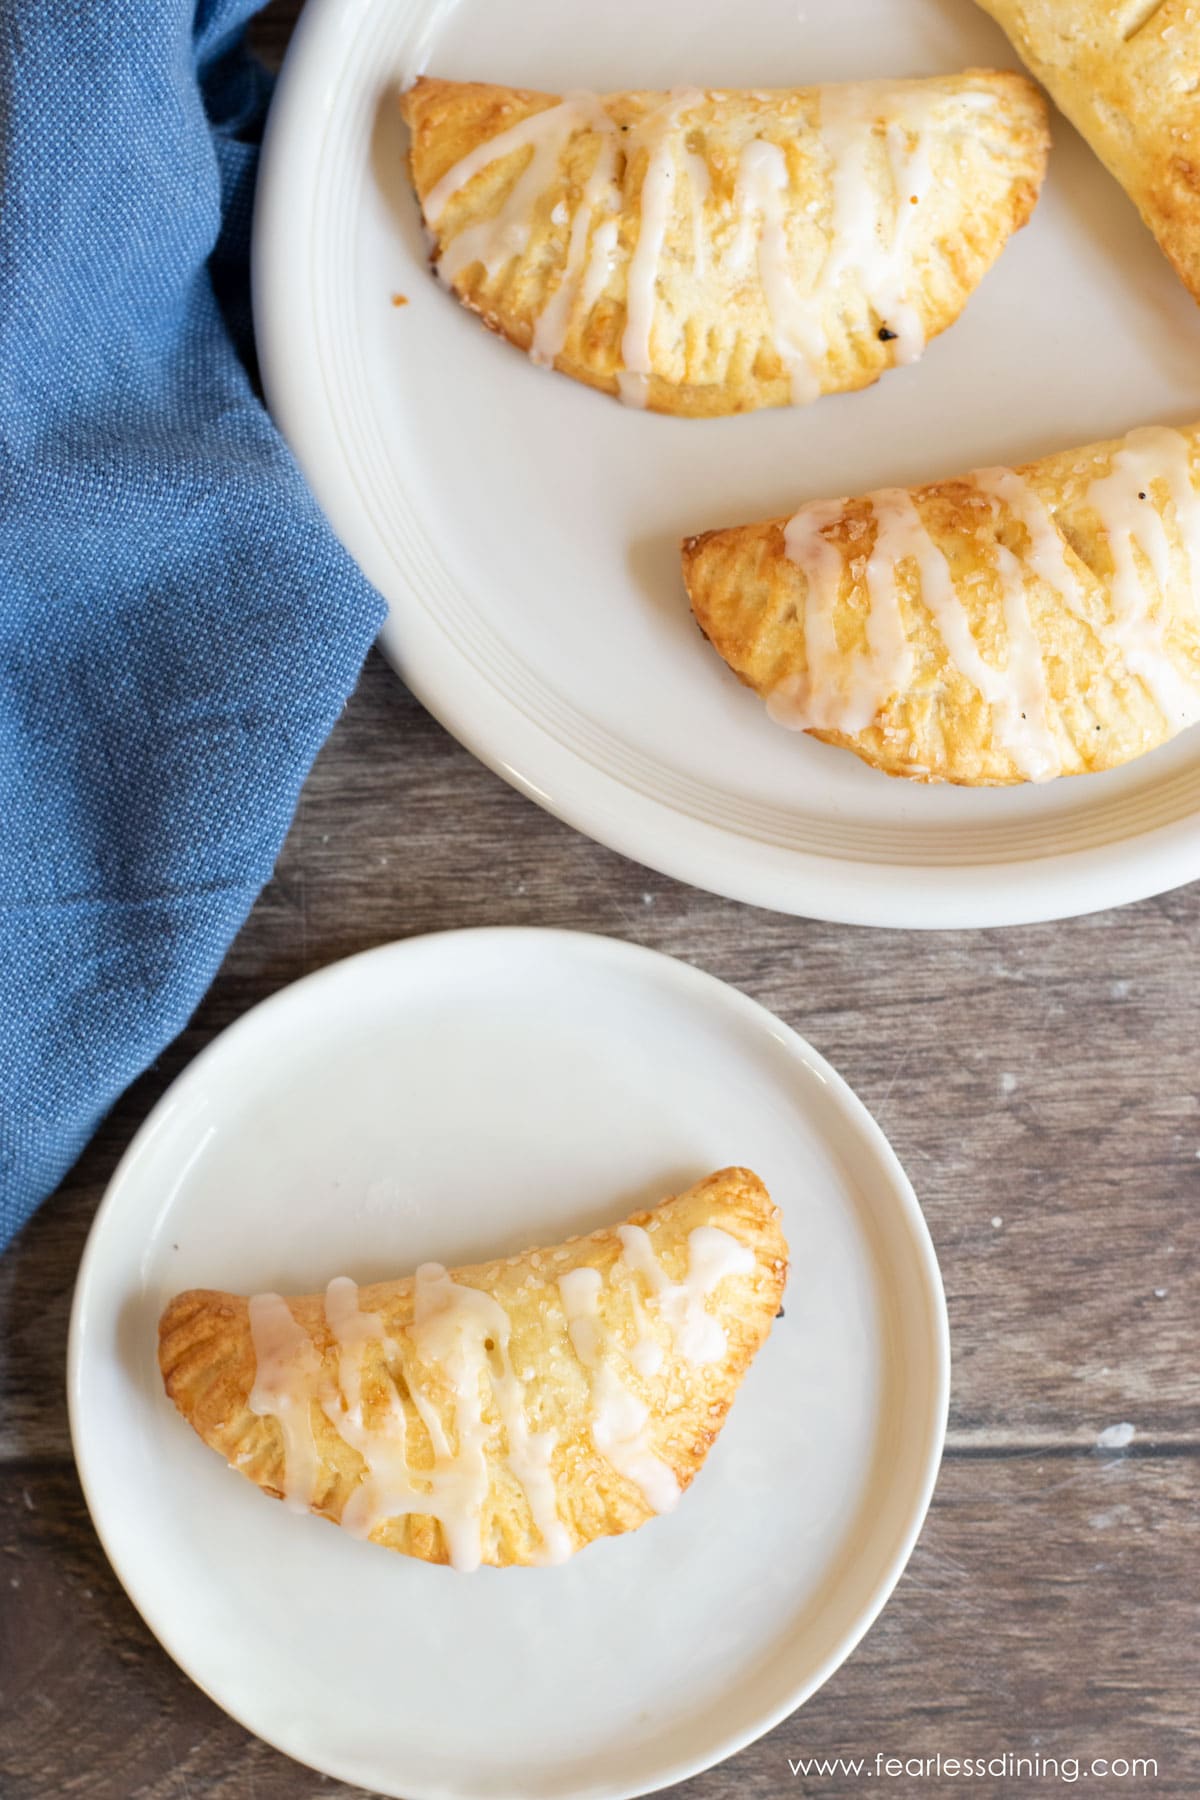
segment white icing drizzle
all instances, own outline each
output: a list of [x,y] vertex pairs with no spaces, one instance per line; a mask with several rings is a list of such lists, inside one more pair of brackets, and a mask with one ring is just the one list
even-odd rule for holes
[[424,208],[427,221],[434,226],[452,197],[478,174],[499,159],[531,146],[533,153],[496,214],[462,230],[444,249],[437,262],[438,276],[446,283],[475,262],[482,263],[489,277],[494,277],[506,263],[523,252],[531,236],[537,200],[551,184],[566,144],[578,131],[612,128],[595,95],[574,92],[554,106],[537,113],[474,148],[442,177],[427,196]]
[[646,404],[646,383],[653,372],[651,342],[659,268],[663,247],[674,209],[677,181],[677,157],[672,135],[684,112],[702,98],[697,90],[675,92],[666,103],[639,124],[631,138],[649,151],[640,194],[640,217],[637,241],[627,276],[626,321],[620,348],[625,373],[642,381],[619,383],[620,398],[634,405]]
[[842,553],[825,538],[824,531],[839,520],[847,503],[844,499],[812,503],[798,511],[785,529],[785,553],[807,576],[804,623],[807,672],[780,684],[766,699],[769,716],[790,729],[824,729],[852,733],[867,728],[888,699],[907,685],[912,673],[913,653],[902,615],[895,567],[886,530],[879,529],[864,572],[870,603],[866,621],[867,649],[845,654],[839,649],[834,620],[843,571]]
[[729,260],[735,270],[745,264],[757,221],[757,266],[776,349],[788,374],[792,403],[804,405],[820,394],[820,366],[828,348],[820,305],[797,290],[786,229],[788,178],[786,156],[780,147],[759,137],[746,145],[740,157],[734,204],[739,217],[738,233],[730,249]]
[[651,1329],[640,1297],[634,1289],[630,1291],[637,1335],[634,1342],[626,1352],[632,1367],[645,1379],[651,1379],[661,1370],[664,1360],[664,1350],[658,1338]]
[[[818,139],[827,159],[832,202],[825,254],[815,284],[800,290],[788,228],[790,186],[786,153],[781,145],[759,136],[743,146],[733,199],[737,225],[716,272],[737,278],[754,256],[776,350],[787,372],[793,401],[804,404],[819,395],[828,342],[824,319],[836,309],[844,276],[860,286],[869,309],[892,334],[895,362],[914,362],[925,346],[923,322],[911,295],[912,234],[932,185],[929,125],[934,109],[949,104],[946,94],[886,93],[889,115],[880,120],[881,91],[869,83],[822,89]],[[645,406],[653,369],[652,340],[662,255],[677,207],[681,172],[686,179],[694,272],[703,279],[712,268],[703,215],[711,196],[711,174],[705,156],[685,148],[679,128],[685,113],[704,97],[697,89],[679,90],[623,135],[597,95],[577,91],[473,148],[436,183],[425,199],[425,218],[434,227],[456,193],[500,158],[528,149],[532,153],[495,216],[466,227],[443,249],[436,267],[447,284],[466,267],[480,261],[491,278],[528,247],[538,199],[556,179],[563,150],[578,131],[601,137],[596,163],[576,206],[560,281],[533,326],[531,356],[542,365],[562,355],[576,309],[586,317],[607,285],[619,252],[619,220],[623,197],[616,170],[620,146],[630,160],[643,148],[648,152],[639,199],[638,235],[628,269],[618,389],[623,402]],[[872,164],[881,133],[892,193],[883,195]],[[566,218],[560,201],[552,216],[560,225]]]
[[1005,675],[1008,692],[1004,705],[1009,709],[1009,735],[1024,738],[1023,759],[1015,758],[1031,781],[1046,780],[1061,774],[1064,764],[1056,743],[1049,713],[1049,700],[1042,649],[1030,616],[1025,578],[1017,557],[998,541],[993,550],[1001,588],[1007,637],[1007,659]]
[[[248,1404],[253,1412],[277,1418],[284,1438],[284,1498],[293,1509],[307,1510],[314,1502],[321,1464],[310,1413],[315,1402],[340,1438],[363,1460],[364,1471],[343,1509],[342,1526],[365,1538],[389,1520],[416,1513],[440,1521],[453,1567],[469,1572],[484,1560],[483,1515],[491,1480],[488,1451],[496,1426],[488,1416],[492,1401],[504,1430],[507,1468],[521,1487],[542,1542],[541,1561],[559,1563],[571,1555],[571,1537],[559,1514],[551,1461],[556,1434],[531,1429],[525,1411],[525,1384],[533,1371],[515,1373],[511,1360],[511,1321],[494,1296],[454,1280],[441,1265],[428,1262],[415,1273],[412,1323],[397,1342],[378,1313],[362,1310],[355,1282],[337,1276],[325,1291],[325,1319],[337,1351],[336,1382],[326,1376],[319,1351],[278,1294],[257,1295],[248,1304],[257,1371]],[[637,1487],[653,1512],[670,1511],[681,1495],[676,1476],[650,1445],[648,1408],[620,1377],[617,1350],[601,1322],[599,1271],[583,1267],[558,1279],[572,1344],[590,1377],[591,1435],[599,1453]],[[644,1229],[620,1227],[624,1271],[642,1277],[675,1353],[691,1365],[718,1361],[728,1349],[724,1329],[704,1304],[723,1279],[755,1269],[753,1253],[719,1228],[702,1226],[689,1233],[687,1276],[677,1283],[667,1276]],[[391,1381],[367,1400],[363,1383],[366,1355],[374,1343],[395,1360],[412,1355],[404,1386],[433,1446],[432,1468],[410,1468],[408,1423],[401,1393]],[[629,1356],[634,1367],[647,1378],[662,1366],[663,1350],[634,1294],[639,1337]],[[450,1418],[444,1420],[420,1374],[423,1367],[449,1390]]]
[[[887,550],[896,562],[909,557],[918,565],[921,598],[932,617],[952,662],[993,710],[997,732],[1021,772],[1032,780],[1043,779],[1061,766],[1056,747],[1043,721],[1022,716],[1020,675],[1017,666],[1010,671],[999,670],[983,658],[971,629],[969,617],[956,591],[949,563],[926,529],[909,492],[899,488],[882,490],[871,496],[880,531],[886,535]],[[1034,636],[1026,611],[1017,624],[1030,637]],[[1014,641],[1010,635],[1009,646],[1011,656]]]
[[1023,559],[1036,575],[1057,591],[1071,612],[1081,618],[1087,618],[1083,590],[1066,557],[1063,541],[1049,510],[1034,488],[1013,470],[1004,466],[976,470],[971,478],[981,491],[1004,505],[1025,529],[1029,539],[1029,546]]
[[[1110,473],[1090,483],[1085,500],[1096,513],[1107,539],[1113,564],[1112,589],[1115,623],[1126,665],[1144,684],[1165,717],[1176,730],[1200,717],[1200,691],[1182,676],[1165,647],[1164,634],[1172,576],[1172,548],[1163,519],[1149,492],[1153,483],[1162,482],[1168,489],[1187,566],[1192,596],[1200,601],[1200,503],[1192,483],[1187,441],[1181,434],[1165,427],[1147,427],[1130,432],[1113,458]],[[1157,619],[1135,553],[1141,552],[1160,595]]]
[[[470,264],[481,262],[490,278],[529,245],[536,202],[555,177],[564,148],[576,132],[589,130],[600,137],[596,161],[576,206],[560,281],[534,322],[530,354],[539,365],[552,365],[564,349],[576,307],[586,317],[604,290],[620,251],[618,214],[623,204],[616,163],[622,135],[597,96],[579,91],[475,147],[436,183],[425,200],[425,217],[433,227],[455,194],[495,161],[528,148],[533,153],[495,216],[464,228],[443,250],[436,268],[446,284]],[[676,202],[677,163],[672,133],[682,113],[701,96],[694,89],[676,93],[623,137],[628,159],[643,145],[648,157],[642,183],[639,234],[627,276],[626,322],[620,349],[625,367],[618,376],[619,395],[628,405],[645,406],[652,372],[651,339],[660,260]],[[685,159],[692,194],[694,243],[698,260],[703,254],[702,209],[708,181],[707,166],[699,155]],[[551,218],[562,224],[557,206]]]
[[536,154],[548,140],[557,141],[577,125],[579,109],[572,94],[554,105],[530,115],[513,126],[481,142],[450,168],[429,191],[423,204],[425,218],[430,227],[435,226],[452,198],[477,176],[497,161],[532,146]]
[[1062,759],[1047,716],[1047,697],[1039,643],[1032,625],[1016,559],[1001,546],[996,546],[1007,633],[1007,667],[999,670],[982,657],[944,555],[931,538],[908,491],[894,487],[868,495],[876,521],[875,541],[864,570],[869,603],[866,625],[869,652],[846,655],[837,648],[834,611],[842,575],[842,555],[823,537],[823,530],[838,519],[846,502],[816,503],[798,512],[784,532],[787,555],[805,571],[808,582],[805,623],[808,675],[782,682],[766,702],[772,718],[795,729],[865,730],[888,699],[906,686],[912,675],[913,655],[900,608],[898,573],[903,561],[915,561],[920,582],[920,597],[931,614],[950,659],[994,711],[997,732],[1021,772],[1030,780],[1042,780],[1061,771]]
[[323,1412],[336,1431],[363,1459],[367,1471],[343,1507],[340,1524],[356,1536],[367,1537],[383,1522],[413,1512],[432,1513],[430,1479],[409,1470],[407,1419],[402,1401],[393,1385],[387,1392],[384,1416],[369,1426],[364,1417],[362,1401],[362,1360],[368,1344],[376,1340],[398,1356],[398,1347],[389,1339],[381,1316],[359,1310],[358,1288],[349,1278],[337,1277],[328,1284],[325,1302],[326,1321],[338,1345],[338,1393],[327,1392],[322,1399]]
[[[489,1294],[454,1281],[441,1265],[430,1263],[417,1269],[411,1342],[419,1360],[435,1365],[453,1389],[457,1446],[453,1452],[432,1408],[418,1402],[418,1408],[433,1438],[435,1453],[433,1488],[453,1565],[463,1570],[475,1569],[482,1559],[481,1514],[489,1483],[485,1446],[491,1430],[483,1420],[484,1394],[489,1382],[508,1436],[508,1465],[524,1491],[544,1545],[545,1561],[562,1561],[570,1552],[570,1539],[558,1516],[550,1460],[555,1434],[530,1432],[524,1413],[523,1388],[512,1369],[509,1351],[511,1328],[507,1313]],[[414,1403],[419,1389],[412,1385]]]
[[861,290],[870,309],[893,334],[895,362],[915,362],[926,342],[921,317],[910,296],[910,236],[933,181],[928,126],[935,99],[916,94],[892,97],[893,115],[882,128],[893,194],[882,204],[871,164],[879,108],[877,91],[868,84],[822,89],[819,139],[830,164],[831,208],[825,259],[812,289],[799,289],[787,230],[789,181],[786,155],[780,146],[760,137],[747,144],[741,153],[735,195],[738,225],[726,259],[735,273],[746,265],[757,228],[758,268],[776,351],[787,370],[793,403],[806,403],[819,396],[828,341],[824,320],[835,308],[843,277],[850,274]]
[[599,1314],[599,1299],[602,1283],[600,1271],[586,1266],[559,1277],[558,1283],[573,1347],[590,1376],[592,1405],[591,1434],[596,1447],[618,1473],[638,1487],[646,1503],[656,1514],[672,1510],[681,1494],[674,1472],[650,1448],[648,1433],[649,1410],[623,1383],[613,1363],[614,1347]]
[[935,98],[917,93],[892,97],[893,114],[884,124],[884,143],[893,186],[890,227],[869,167],[879,109],[877,92],[870,84],[822,89],[820,136],[831,163],[832,205],[829,248],[819,283],[818,306],[834,298],[843,276],[849,274],[861,285],[865,300],[884,326],[895,332],[894,355],[897,363],[917,361],[925,346],[923,323],[909,296],[909,245],[914,223],[933,183],[928,129]]
[[[1113,562],[1113,607],[1112,638],[1130,673],[1141,679],[1166,718],[1177,728],[1200,717],[1200,695],[1178,670],[1163,643],[1162,616],[1156,622],[1134,552],[1138,548],[1151,569],[1163,601],[1171,578],[1171,549],[1164,524],[1150,493],[1153,482],[1162,480],[1168,488],[1194,594],[1200,599],[1200,503],[1192,483],[1186,439],[1168,428],[1148,427],[1131,431],[1115,454],[1109,474],[1090,483],[1085,497],[1105,532]],[[975,472],[975,485],[1005,506],[1026,531],[1029,542],[1022,561],[1058,593],[1072,614],[1091,626],[1084,588],[1068,562],[1063,540],[1049,509],[1032,485],[1010,468],[991,468]]]
[[616,1228],[623,1247],[619,1263],[629,1274],[638,1274],[645,1280],[678,1355],[691,1366],[721,1361],[728,1349],[727,1338],[719,1319],[708,1312],[705,1302],[726,1276],[754,1273],[754,1253],[718,1227],[701,1226],[689,1233],[687,1274],[682,1282],[671,1281],[662,1267],[648,1233],[642,1227],[626,1224]]
[[659,264],[673,208],[677,175],[672,147],[664,130],[650,149],[641,191],[639,229],[636,247],[628,271],[626,324],[620,349],[626,372],[648,377],[652,372],[651,338]]
[[641,372],[622,370],[617,373],[618,394],[622,404],[635,409],[643,409],[648,405],[649,391],[649,376]]
[[694,269],[697,276],[703,277],[708,271],[708,254],[704,223],[704,208],[711,195],[712,184],[710,171],[706,159],[699,152],[687,151],[684,157],[684,166],[687,173],[692,221],[692,246]]
[[338,1385],[344,1401],[346,1414],[356,1423],[362,1423],[362,1398],[361,1383],[363,1354],[370,1341],[387,1342],[386,1326],[378,1314],[360,1311],[358,1286],[348,1277],[335,1277],[328,1283],[324,1305],[327,1324],[338,1345]]
[[579,306],[581,315],[586,318],[600,297],[611,276],[619,251],[619,219],[614,216],[601,219],[593,234],[591,249],[579,292]]
[[326,1292],[326,1321],[338,1347],[337,1389],[323,1380],[321,1359],[278,1295],[256,1296],[249,1305],[257,1365],[250,1409],[279,1418],[285,1441],[285,1499],[299,1511],[312,1504],[319,1464],[309,1410],[314,1399],[343,1440],[362,1457],[366,1470],[343,1510],[341,1524],[362,1537],[390,1519],[414,1513],[439,1519],[453,1566],[466,1572],[478,1567],[483,1557],[482,1513],[490,1482],[486,1450],[494,1429],[484,1417],[489,1394],[494,1398],[507,1440],[506,1464],[523,1490],[543,1545],[539,1561],[558,1563],[571,1555],[571,1538],[559,1516],[551,1463],[555,1434],[530,1430],[525,1412],[524,1388],[511,1367],[509,1315],[491,1296],[453,1280],[439,1264],[425,1264],[416,1273],[413,1322],[407,1334],[414,1356],[448,1383],[453,1402],[453,1439],[418,1380],[408,1382],[410,1397],[429,1434],[435,1456],[432,1469],[414,1471],[408,1464],[408,1428],[403,1402],[393,1386],[381,1416],[368,1424],[363,1412],[362,1360],[368,1344],[379,1341],[398,1357],[401,1347],[388,1336],[381,1316],[359,1310],[357,1287],[345,1277],[334,1278]]
[[[1055,591],[1071,614],[1089,624],[1084,590],[1067,559],[1064,543],[1049,509],[1035,489],[1014,470],[1000,466],[975,471],[972,478],[976,486],[998,506],[1007,508],[1010,516],[1023,526],[1029,543],[1020,559],[998,542],[996,546],[997,569],[1003,585],[1010,636],[1010,668],[1013,660],[1013,626],[1010,610],[1020,583],[1019,603],[1029,621],[1021,563]],[[1036,678],[1026,660],[1025,667],[1029,682],[1024,703],[1033,717],[1049,718],[1044,663],[1037,645],[1039,660]],[[1062,772],[1061,755],[1051,774]]]
[[558,1285],[568,1324],[568,1331],[572,1344],[585,1367],[592,1368],[599,1360],[605,1336],[598,1310],[598,1301],[603,1279],[598,1271],[588,1266],[570,1271],[558,1278]]
[[277,1294],[263,1293],[249,1300],[249,1321],[256,1362],[255,1379],[246,1404],[255,1415],[276,1417],[282,1432],[284,1451],[283,1498],[289,1510],[308,1511],[315,1497],[320,1464],[311,1422],[311,1406],[314,1384],[320,1373],[320,1358],[309,1337],[294,1318],[285,1300]]
[[[610,217],[593,231],[593,224],[601,207],[614,212],[621,202],[616,183],[617,141],[606,113],[600,112],[609,128],[600,138],[596,161],[584,188],[572,222],[566,262],[558,286],[535,321],[530,351],[533,362],[550,368],[565,346],[573,307],[580,301],[587,315],[603,287],[611,268],[611,252],[616,243],[617,221]],[[612,235],[601,242],[601,231],[610,226]],[[594,242],[589,256],[589,238]]]
[[[806,575],[804,629],[808,672],[780,683],[766,699],[769,714],[793,729],[863,730],[911,676],[912,656],[899,605],[897,574],[901,561],[916,561],[921,593],[951,660],[993,710],[998,735],[1021,773],[1035,782],[1060,774],[1065,763],[1051,714],[1043,651],[1029,612],[1026,568],[1054,589],[1070,613],[1090,624],[1086,596],[1050,510],[1031,484],[1010,468],[980,469],[971,477],[977,489],[1024,527],[1029,542],[1020,557],[998,541],[993,550],[1006,628],[1006,666],[996,669],[982,657],[944,555],[929,535],[908,492],[889,488],[868,496],[877,522],[874,547],[866,563],[868,651],[841,652],[833,622],[844,569],[842,554],[823,534],[843,516],[845,500],[817,502],[800,509],[785,528],[786,554]],[[1166,523],[1150,491],[1156,482],[1167,488],[1193,595],[1200,603],[1200,500],[1192,481],[1187,439],[1167,427],[1146,427],[1131,432],[1114,454],[1109,473],[1090,482],[1085,497],[1106,535],[1112,559],[1112,638],[1131,674],[1140,679],[1175,730],[1200,718],[1200,691],[1177,667],[1163,641],[1174,554]],[[1157,612],[1139,555],[1159,592]]]
[[889,262],[870,294],[872,304],[884,323],[897,334],[893,351],[895,363],[902,365],[917,361],[925,348],[924,324],[909,295],[909,241],[933,183],[929,140],[920,122],[914,124],[911,113],[888,122],[885,134],[894,187],[896,207]]

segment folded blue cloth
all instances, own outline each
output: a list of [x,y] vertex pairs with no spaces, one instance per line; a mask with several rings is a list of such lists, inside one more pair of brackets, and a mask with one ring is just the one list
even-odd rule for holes
[[0,0],[0,1247],[58,1181],[118,1094],[185,1024],[273,866],[307,769],[341,709],[383,615],[381,602],[333,539],[252,384],[247,269],[250,207],[267,78],[239,46],[250,0]]

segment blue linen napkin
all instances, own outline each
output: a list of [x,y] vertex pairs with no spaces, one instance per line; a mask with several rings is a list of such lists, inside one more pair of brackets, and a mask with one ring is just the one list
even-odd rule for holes
[[186,1023],[274,864],[307,769],[349,694],[384,610],[326,526],[252,385],[247,263],[252,192],[267,79],[239,43],[253,0],[0,0],[0,1248],[60,1179],[114,1099]]

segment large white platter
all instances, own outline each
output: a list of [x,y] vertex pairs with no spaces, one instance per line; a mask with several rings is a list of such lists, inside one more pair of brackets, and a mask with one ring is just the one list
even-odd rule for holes
[[383,647],[413,689],[468,747],[531,796],[589,834],[665,872],[742,900],[842,921],[911,927],[1010,923],[1087,911],[1140,897],[1200,876],[1200,729],[1122,772],[1005,792],[922,789],[871,773],[846,754],[782,732],[722,665],[693,626],[678,570],[678,538],[689,531],[781,513],[801,501],[1025,458],[1153,420],[1176,422],[1200,414],[1200,316],[1120,190],[1060,119],[1048,183],[1032,224],[1010,245],[957,324],[912,368],[890,374],[871,392],[720,422],[647,417],[544,371],[480,328],[431,277],[406,170],[395,92],[415,69],[545,88],[771,84],[1016,64],[1005,38],[968,0],[737,0],[612,0],[600,10],[540,0],[309,0],[274,105],[258,198],[255,277],[259,349],[269,402],[338,533],[391,604]]
[[[898,1580],[925,1512],[941,1452],[948,1385],[947,1321],[935,1256],[912,1190],[880,1131],[837,1075],[791,1030],[743,996],[685,964],[618,942],[564,933],[495,930],[415,939],[348,960],[286,990],[227,1030],[179,1079],[140,1130],[99,1211],[80,1272],[70,1337],[69,1390],[74,1447],[93,1519],[123,1584],[164,1647],[217,1702],[259,1735],[324,1772],[404,1800],[614,1800],[676,1781],[738,1748],[803,1701],[847,1655]],[[678,1510],[631,1535],[590,1546],[563,1568],[456,1573],[393,1555],[266,1500],[195,1438],[164,1396],[155,1361],[156,1322],[165,1300],[187,1286],[310,1292],[341,1271],[363,1282],[407,1272],[423,1260],[472,1261],[594,1228],[736,1161],[756,1168],[781,1206],[793,1260],[785,1313],[749,1373],[722,1436]]]

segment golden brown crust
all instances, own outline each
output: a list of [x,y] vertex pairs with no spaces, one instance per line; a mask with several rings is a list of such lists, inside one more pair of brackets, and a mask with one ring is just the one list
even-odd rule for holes
[[[1088,489],[1113,472],[1115,456],[1137,442],[1166,442],[1190,472],[1193,497],[1200,480],[1200,426],[1178,433],[1153,429],[1044,458],[1013,471],[1056,544],[1074,585],[1071,604],[1048,578],[1021,512],[980,488],[986,474],[945,480],[907,491],[925,532],[946,566],[977,653],[996,672],[1007,669],[1012,642],[999,561],[1004,551],[1012,560],[1039,652],[1058,774],[1111,769],[1157,746],[1195,718],[1174,715],[1142,677],[1118,618],[1113,541]],[[917,558],[909,557],[894,567],[903,627],[912,655],[912,671],[861,730],[810,729],[811,736],[847,748],[884,773],[920,780],[999,786],[1030,778],[1000,726],[996,708],[961,669],[931,611]],[[765,699],[808,672],[805,610],[812,570],[787,555],[785,518],[704,533],[682,544],[684,578],[697,623],[736,675]],[[1167,591],[1160,595],[1143,546],[1132,551],[1149,605],[1147,633],[1191,693],[1200,687],[1200,612],[1184,525],[1166,476],[1133,483],[1131,499],[1161,520],[1168,559]],[[879,530],[872,496],[833,503],[822,540],[838,555],[837,594],[821,593],[832,611],[843,667],[864,650],[872,607],[867,568]]]
[[[846,278],[827,295],[819,287],[833,233],[833,182],[819,126],[830,96],[859,95],[863,115],[863,180],[878,193],[882,219],[901,221],[885,120],[927,106],[931,184],[910,221],[906,288],[924,340],[948,327],[1014,230],[1027,222],[1040,189],[1049,144],[1045,108],[1034,85],[1018,74],[970,71],[958,76],[830,89],[698,92],[666,134],[673,140],[674,196],[657,268],[647,406],[685,416],[712,416],[791,402],[798,397],[764,284],[736,253],[744,204],[738,197],[740,158],[756,139],[780,148],[787,162],[786,231],[790,271],[799,294],[820,293],[814,315],[824,348],[815,362],[814,395],[872,384],[896,359],[898,340],[865,291]],[[478,259],[453,269],[448,285],[484,323],[526,352],[535,347],[536,325],[566,277],[572,232],[602,153],[603,132],[580,128],[571,135],[528,212],[528,243],[489,272]],[[606,277],[586,300],[576,286],[555,368],[612,395],[620,390],[631,264],[646,220],[641,198],[656,127],[638,132],[672,103],[662,92],[628,92],[597,100],[620,135],[616,235]],[[403,96],[402,109],[412,132],[411,173],[424,210],[436,185],[471,151],[559,101],[557,95],[423,78]],[[444,274],[464,233],[497,216],[534,154],[527,146],[490,163],[453,196],[430,224],[436,264]],[[586,224],[588,246],[595,247],[603,207]]]
[[1007,33],[1021,57],[1129,194],[1194,298],[1200,301],[1200,30],[1191,0],[992,0],[978,0]]
[[[529,1429],[557,1433],[552,1463],[560,1513],[573,1547],[644,1524],[652,1511],[638,1487],[616,1471],[591,1441],[591,1380],[569,1337],[557,1278],[583,1266],[603,1273],[599,1315],[614,1340],[627,1349],[654,1311],[641,1278],[616,1267],[623,1247],[615,1230],[602,1230],[564,1245],[452,1271],[454,1281],[493,1296],[510,1318],[512,1367],[525,1377],[523,1403]],[[669,1351],[659,1372],[649,1377],[622,1366],[622,1380],[650,1410],[649,1441],[685,1489],[705,1459],[750,1362],[769,1332],[786,1282],[787,1250],[776,1209],[756,1175],[735,1167],[627,1221],[647,1228],[666,1274],[679,1280],[687,1268],[689,1233],[699,1225],[716,1225],[754,1252],[754,1272],[726,1276],[708,1306],[724,1329],[729,1351],[721,1361],[694,1367]],[[159,1361],[167,1393],[203,1440],[267,1493],[280,1497],[286,1487],[283,1437],[277,1419],[248,1410],[257,1367],[246,1299],[227,1293],[194,1289],[171,1300],[159,1324]],[[415,1283],[411,1278],[362,1287],[359,1307],[382,1316],[390,1342],[371,1341],[362,1363],[364,1417],[381,1418],[399,1394],[407,1418],[407,1465],[418,1473],[434,1464],[433,1442],[411,1399],[414,1383],[453,1437],[451,1394],[439,1370],[414,1360],[411,1339]],[[543,1548],[525,1494],[504,1460],[504,1429],[493,1399],[488,1417],[494,1432],[488,1455],[490,1482],[482,1520],[483,1560],[492,1564],[536,1563]],[[314,1402],[310,1417],[321,1464],[312,1509],[337,1522],[363,1477],[365,1464]],[[435,1518],[414,1514],[389,1520],[371,1533],[373,1541],[428,1561],[449,1560],[443,1528]],[[314,1294],[287,1302],[321,1359],[322,1380],[336,1381],[337,1348],[327,1322],[324,1296]]]

